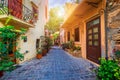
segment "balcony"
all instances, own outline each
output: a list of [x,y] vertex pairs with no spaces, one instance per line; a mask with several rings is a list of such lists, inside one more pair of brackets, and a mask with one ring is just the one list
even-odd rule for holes
[[36,20],[34,13],[35,15],[35,12],[34,12],[28,8],[23,4],[22,5],[22,0],[0,0],[0,23],[1,21],[4,25],[6,21],[8,18],[11,18],[10,22],[7,24],[15,26],[17,28],[22,28],[20,27],[28,28],[33,27]]

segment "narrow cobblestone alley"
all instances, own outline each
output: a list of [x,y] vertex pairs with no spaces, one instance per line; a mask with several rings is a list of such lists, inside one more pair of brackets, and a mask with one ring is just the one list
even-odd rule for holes
[[95,74],[89,69],[94,66],[94,65],[89,62],[88,61],[81,58],[76,58],[70,55],[66,52],[59,48],[53,48],[55,49],[51,49],[47,55],[48,56],[46,56],[39,60],[40,59],[34,59],[28,62],[26,62],[20,65],[22,66],[20,67],[15,70],[11,72],[7,72],[0,80],[95,80]]

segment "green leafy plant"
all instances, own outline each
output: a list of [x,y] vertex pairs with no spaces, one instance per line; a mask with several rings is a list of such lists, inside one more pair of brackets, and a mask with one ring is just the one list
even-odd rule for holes
[[42,54],[42,51],[39,47],[37,50],[37,54]]
[[116,50],[118,51],[115,51],[115,57],[118,59],[120,59],[120,50]]
[[98,68],[97,70],[96,68],[96,72],[98,80],[120,80],[120,67],[116,61],[112,60],[101,59],[101,61],[100,59],[101,63],[99,67]]
[[69,48],[69,43],[63,43],[62,46],[63,49],[69,49],[70,47]]
[[69,48],[72,49],[73,49],[75,45],[74,46],[74,42],[75,41],[71,40],[69,41],[68,42]]
[[50,40],[50,37],[45,37],[45,42],[44,49],[48,49],[47,50],[51,47],[53,43],[51,42],[53,42],[51,38]]
[[74,45],[73,50],[77,50],[77,51],[81,50],[81,47],[79,46],[75,46]]
[[25,43],[27,40],[27,36],[21,36],[21,38]]
[[63,49],[67,48],[65,49],[71,49],[72,51],[77,50],[81,50],[81,47],[79,46],[75,46],[74,41],[72,40],[68,41],[67,43],[63,43],[62,45]]
[[21,62],[24,58],[24,56],[20,53],[20,49],[19,49],[15,51],[14,54],[15,55],[14,58],[17,59],[21,60]]
[[[12,66],[15,64],[13,60],[17,59],[22,60],[23,60],[24,56],[20,53],[20,49],[16,49],[13,53],[13,49],[16,45],[17,47],[17,42],[16,41],[19,36],[19,35],[24,34],[24,31],[22,30],[17,31],[14,27],[15,26],[11,26],[7,25],[0,28],[0,71],[10,71],[14,69],[16,67]],[[10,56],[10,54],[11,53],[15,56]]]
[[15,64],[11,61],[1,61],[0,66],[1,64],[0,69],[0,71],[10,71],[16,68],[12,65]]
[[[59,31],[59,27],[57,26],[61,26],[60,25],[64,20],[63,21],[63,16],[59,17],[61,16],[58,16],[59,12],[61,9],[60,7],[53,7],[55,8],[51,8],[49,14],[49,19],[45,26],[45,28],[46,28],[50,31],[52,32],[50,33],[55,33],[57,31]],[[57,36],[56,33],[55,35],[53,34],[54,38],[58,37]]]

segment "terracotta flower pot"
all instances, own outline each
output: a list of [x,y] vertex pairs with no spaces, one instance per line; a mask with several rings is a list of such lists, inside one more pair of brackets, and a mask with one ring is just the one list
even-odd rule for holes
[[3,75],[3,71],[0,71],[0,77],[4,76]]
[[36,57],[37,59],[41,59],[42,58],[42,54],[37,54]]

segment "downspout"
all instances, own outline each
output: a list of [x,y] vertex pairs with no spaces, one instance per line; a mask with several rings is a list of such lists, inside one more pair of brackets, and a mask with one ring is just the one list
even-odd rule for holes
[[105,59],[108,60],[108,29],[107,31],[108,25],[107,27],[108,21],[108,7],[107,9],[108,4],[108,0],[106,0],[105,6],[106,4],[104,12],[105,25]]

